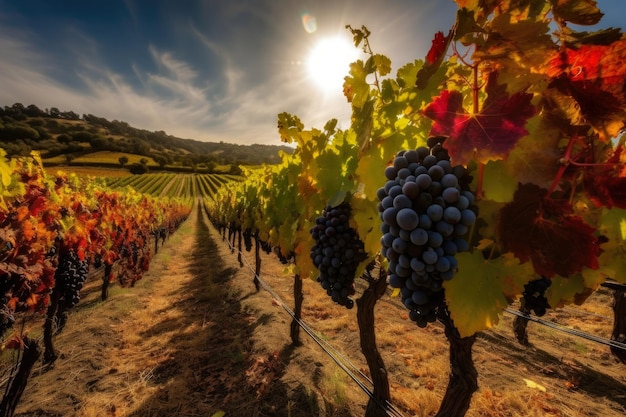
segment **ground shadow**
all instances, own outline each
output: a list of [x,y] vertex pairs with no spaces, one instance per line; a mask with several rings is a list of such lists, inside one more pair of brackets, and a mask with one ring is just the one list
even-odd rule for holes
[[262,355],[255,351],[251,337],[254,329],[267,323],[272,319],[272,314],[257,314],[241,305],[241,295],[228,283],[238,271],[221,258],[217,241],[222,237],[212,234],[202,209],[197,207],[197,217],[192,216],[189,221],[195,221],[195,243],[190,257],[191,263],[189,269],[194,278],[180,291],[188,295],[167,308],[177,308],[185,313],[174,318],[164,321],[141,332],[143,337],[168,332],[174,332],[167,345],[168,349],[176,348],[168,359],[152,369],[150,383],[160,386],[159,392],[147,400],[128,417],[203,415],[209,416],[223,410],[227,415],[248,416],[319,416],[318,401],[314,393],[309,392],[302,386],[294,391],[279,379],[294,355],[292,346],[278,347],[279,351]]
[[[626,399],[622,390],[615,387],[623,387],[620,381],[576,361],[570,361],[573,363],[566,363],[560,358],[534,345],[526,347],[504,336],[493,333],[483,332],[478,335],[478,339],[483,339],[496,346],[506,346],[510,357],[515,361],[524,365],[531,373],[535,373],[554,378],[577,380],[575,391],[585,391],[589,396],[600,398],[610,397],[626,408]],[[530,348],[533,352],[532,358],[527,354]],[[550,373],[545,373],[548,368]]]

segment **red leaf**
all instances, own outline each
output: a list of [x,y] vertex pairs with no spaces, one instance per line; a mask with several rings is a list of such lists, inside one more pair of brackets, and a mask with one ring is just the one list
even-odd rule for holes
[[535,107],[531,104],[532,94],[521,92],[510,95],[495,82],[497,74],[493,74],[490,78],[486,89],[488,96],[484,103],[481,111],[475,115],[469,115],[462,106],[463,97],[458,91],[445,91],[424,109],[424,114],[434,120],[430,135],[439,135],[450,136],[446,141],[446,148],[455,164],[467,165],[471,159],[476,159],[481,162],[485,163],[490,160],[505,159],[518,141],[529,133],[525,128],[526,121],[535,114]]
[[533,184],[519,185],[513,201],[501,209],[498,227],[499,235],[505,250],[513,252],[522,262],[532,261],[535,272],[540,275],[551,277],[557,274],[566,277],[578,272],[584,267],[595,269],[599,266],[597,258],[600,253],[599,243],[594,235],[595,229],[583,222],[581,218],[572,214],[573,210],[569,202],[546,198],[547,191]]
[[428,64],[432,64],[436,62],[445,52],[447,48],[447,43],[448,43],[447,39],[444,35],[443,32],[439,31],[435,35],[430,49],[426,56],[426,60]]
[[587,121],[597,132],[603,141],[607,141],[611,138],[617,136],[622,128],[626,125],[626,113],[623,109],[626,105],[626,91],[623,87],[626,83],[626,68],[623,64],[626,60],[626,40],[620,40],[607,45],[583,45],[577,49],[569,48],[561,52],[551,60],[548,66],[548,75],[554,78],[549,87],[556,87],[560,91],[573,97],[580,107],[580,111]]
[[617,207],[622,209],[626,209],[626,168],[622,162],[622,152],[625,150],[621,144],[615,151],[613,155],[605,163],[585,169],[583,179],[585,190],[591,201],[598,207],[604,206],[608,208]]

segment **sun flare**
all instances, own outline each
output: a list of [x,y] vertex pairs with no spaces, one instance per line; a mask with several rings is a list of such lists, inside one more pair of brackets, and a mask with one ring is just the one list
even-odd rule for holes
[[349,72],[349,64],[355,60],[358,56],[358,49],[352,45],[350,41],[346,38],[337,36],[328,38],[321,39],[310,52],[306,64],[309,77],[322,89],[327,91],[341,89],[343,84],[343,79]]

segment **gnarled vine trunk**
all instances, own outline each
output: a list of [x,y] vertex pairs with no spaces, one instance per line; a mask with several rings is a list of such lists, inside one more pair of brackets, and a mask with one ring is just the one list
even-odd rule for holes
[[438,320],[444,324],[445,328],[445,333],[450,345],[450,371],[449,382],[439,410],[435,417],[463,417],[468,411],[473,393],[478,389],[478,385],[477,381],[478,373],[473,363],[472,352],[472,348],[476,338],[475,335],[462,338],[454,325],[447,309],[443,306],[438,309]]
[[387,416],[386,407],[391,400],[388,377],[387,371],[383,360],[376,346],[374,310],[377,300],[383,296],[387,287],[385,268],[381,268],[378,279],[369,281],[369,286],[364,292],[362,296],[356,301],[357,307],[357,317],[360,335],[360,345],[369,368],[373,384],[373,398],[370,398],[367,405],[365,417],[383,417]]
[[[516,337],[519,343],[525,346],[529,346],[530,345],[527,332],[528,318],[520,316],[516,316],[513,323],[513,330]],[[520,306],[519,311],[525,315],[529,315],[531,311],[523,306]]]
[[101,301],[105,301],[108,297],[108,290],[110,282],[113,264],[105,264],[104,274],[102,283],[101,294]]
[[[612,282],[607,282],[602,285],[613,290],[613,300],[614,322],[613,330],[611,340],[626,344],[626,285]],[[611,346],[611,351],[622,363],[626,364],[626,351],[615,346]]]
[[36,340],[32,339],[28,337],[24,337],[23,341],[24,345],[24,351],[16,374],[9,380],[5,394],[0,403],[0,416],[5,417],[12,417],[23,393],[34,365],[41,355],[41,350]]

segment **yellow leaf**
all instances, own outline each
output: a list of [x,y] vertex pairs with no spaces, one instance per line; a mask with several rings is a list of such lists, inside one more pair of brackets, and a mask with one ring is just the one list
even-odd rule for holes
[[545,387],[531,380],[524,378],[524,380],[526,384],[526,386],[530,388],[539,390],[543,392],[545,392],[547,391]]
[[535,277],[532,266],[529,262],[521,264],[518,259],[510,254],[505,254],[493,260],[485,260],[480,250],[472,253],[462,253],[457,255],[459,270],[452,280],[444,282],[446,301],[454,324],[462,337],[468,337],[475,333],[489,328],[498,323],[500,313],[508,306],[515,296],[521,294],[524,284]]

